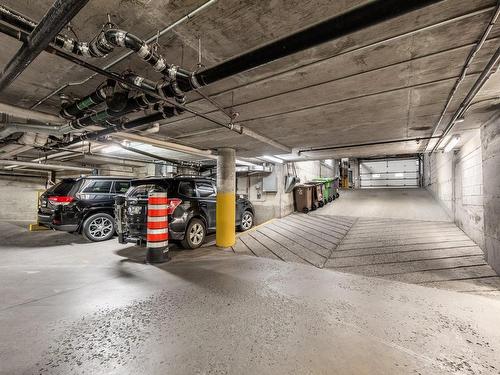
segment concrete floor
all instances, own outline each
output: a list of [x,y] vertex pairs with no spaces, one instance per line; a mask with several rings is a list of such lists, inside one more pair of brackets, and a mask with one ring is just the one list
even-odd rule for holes
[[314,215],[318,214],[322,215],[363,217],[374,218],[399,218],[409,220],[442,221],[449,221],[451,220],[444,210],[426,189],[387,189],[368,189],[342,190],[340,199],[326,206],[320,210],[314,211],[310,214]]
[[274,374],[496,374],[500,373],[500,328],[498,324],[500,301],[373,278],[317,269],[310,266],[233,254],[211,248],[190,252],[177,252],[170,263],[157,267],[142,264],[143,251],[134,247],[123,247],[113,240],[102,244],[87,243],[73,235],[51,232],[30,233],[15,224],[1,223],[0,230],[2,241],[0,248],[0,374]]

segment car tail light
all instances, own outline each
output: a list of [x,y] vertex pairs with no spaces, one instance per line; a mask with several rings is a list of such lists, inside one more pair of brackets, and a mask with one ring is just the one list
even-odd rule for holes
[[175,210],[182,202],[182,200],[178,198],[172,198],[168,200],[168,214],[172,214]]
[[52,196],[47,199],[54,205],[66,205],[74,201],[74,197],[72,196]]

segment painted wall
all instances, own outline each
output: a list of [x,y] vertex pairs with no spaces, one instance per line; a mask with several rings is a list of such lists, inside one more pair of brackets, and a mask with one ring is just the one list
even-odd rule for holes
[[[277,192],[265,192],[263,189],[263,175],[237,176],[237,194],[246,195],[251,201],[255,208],[256,214],[256,223],[259,224],[274,218],[284,217],[294,211],[293,193],[285,193],[285,177],[288,173],[293,174],[293,169],[290,164],[287,169],[287,164],[275,164],[273,174],[277,180]],[[339,174],[336,171],[336,161],[327,162],[313,161],[308,161],[304,162],[295,162],[295,171],[302,183],[317,177],[332,177]]]
[[35,223],[37,218],[37,192],[40,190],[45,190],[45,180],[38,178],[24,178],[6,177],[2,176],[0,179],[0,221],[25,221]]

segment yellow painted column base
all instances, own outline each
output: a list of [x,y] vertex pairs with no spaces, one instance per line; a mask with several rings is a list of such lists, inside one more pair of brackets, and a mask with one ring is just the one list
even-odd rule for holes
[[216,246],[225,248],[233,246],[236,240],[235,221],[236,204],[235,203],[235,193],[233,192],[226,193],[218,192],[216,199]]

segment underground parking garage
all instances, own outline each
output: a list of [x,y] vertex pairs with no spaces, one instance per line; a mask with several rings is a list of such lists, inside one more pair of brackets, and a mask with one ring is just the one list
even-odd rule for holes
[[0,374],[500,374],[500,155],[500,24],[500,4],[493,0],[441,0],[262,1],[198,0],[186,2],[95,0],[4,0],[0,5],[0,270]]

